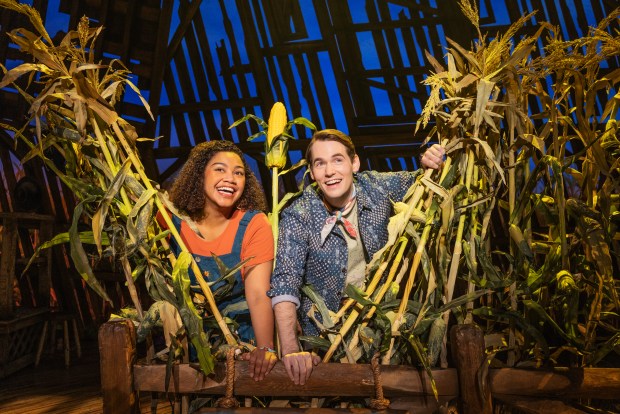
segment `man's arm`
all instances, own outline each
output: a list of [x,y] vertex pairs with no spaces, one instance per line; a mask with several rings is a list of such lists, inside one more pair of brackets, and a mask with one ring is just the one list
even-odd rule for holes
[[287,354],[298,352],[299,348],[296,334],[297,326],[296,305],[292,302],[279,302],[274,307],[275,316],[280,344],[280,349],[283,356]]
[[297,322],[296,307],[295,303],[289,302],[278,302],[274,307],[275,317],[279,336],[282,355],[282,360],[290,379],[297,385],[304,385],[306,381],[310,376],[314,366],[321,362],[319,357],[308,352],[301,352],[299,348],[297,337]]

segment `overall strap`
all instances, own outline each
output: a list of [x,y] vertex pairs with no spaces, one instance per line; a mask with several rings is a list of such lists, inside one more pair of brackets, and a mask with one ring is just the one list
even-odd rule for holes
[[[181,227],[182,219],[179,217],[173,214],[171,214],[172,221],[174,226],[179,234],[181,233]],[[174,237],[170,236],[170,246],[173,252],[177,255],[179,254],[181,250]]]
[[238,252],[240,257],[241,252],[241,248],[244,236],[249,223],[256,215],[260,213],[260,211],[254,210],[248,210],[240,220],[238,229],[236,233],[232,249],[232,252]]

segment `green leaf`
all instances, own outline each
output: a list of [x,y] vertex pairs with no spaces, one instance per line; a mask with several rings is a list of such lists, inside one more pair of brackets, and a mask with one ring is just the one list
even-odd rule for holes
[[87,256],[82,245],[77,229],[83,209],[84,203],[94,200],[92,198],[83,201],[76,206],[74,210],[72,223],[69,230],[70,242],[70,255],[77,271],[81,276],[94,291],[105,300],[112,304],[111,300],[94,275]]
[[313,285],[309,284],[304,284],[301,289],[304,294],[309,297],[312,302],[316,305],[322,318],[323,325],[328,329],[334,328],[334,324],[331,317],[331,314],[325,303],[324,299],[316,290]]
[[194,305],[190,293],[190,281],[188,273],[188,269],[192,261],[191,255],[187,251],[182,251],[177,258],[172,273],[172,282],[175,294],[178,301],[176,305],[191,342],[195,347],[201,369],[206,376],[214,372],[214,360],[211,354],[210,347],[203,329],[203,322]]
[[324,338],[317,336],[299,336],[298,338],[299,340],[308,344],[315,348],[318,348],[325,351],[329,349],[331,345],[330,341]]
[[312,131],[316,131],[316,127],[311,121],[306,118],[302,117],[298,117],[288,122],[286,128],[285,126],[285,131],[289,131],[294,123],[294,125],[302,125],[312,130]]
[[264,130],[266,130],[268,126],[267,124],[263,119],[256,116],[252,114],[249,114],[235,121],[228,129],[231,129],[251,119],[258,123]]
[[425,356],[423,344],[420,342],[418,337],[414,335],[409,335],[407,338],[408,343],[410,344],[417,358],[420,363],[424,368],[427,374],[431,380],[431,384],[436,401],[438,399],[438,392],[435,380],[434,379],[431,367],[429,364],[428,360]]
[[101,242],[101,237],[110,205],[111,205],[112,201],[119,191],[131,166],[131,161],[127,159],[113,180],[100,203],[99,207],[92,217],[92,227],[98,252],[101,256],[102,251]]

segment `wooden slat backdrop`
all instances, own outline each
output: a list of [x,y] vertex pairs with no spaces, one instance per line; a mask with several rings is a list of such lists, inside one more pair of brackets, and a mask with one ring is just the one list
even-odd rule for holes
[[[441,61],[447,36],[467,47],[475,34],[473,28],[463,17],[455,0],[376,0],[300,2],[296,0],[142,0],[61,0],[57,2],[34,0],[33,4],[44,16],[59,14],[68,19],[70,28],[74,28],[84,14],[106,28],[96,46],[97,60],[120,58],[137,77],[137,84],[145,93],[156,119],[152,121],[136,99],[127,99],[118,108],[136,127],[141,136],[162,137],[155,145],[141,144],[142,158],[149,176],[160,182],[169,179],[182,164],[192,146],[208,139],[235,140],[255,163],[266,191],[270,193],[269,171],[261,165],[263,143],[245,141],[246,137],[260,130],[252,121],[231,131],[227,127],[244,114],[253,113],[264,118],[275,101],[285,101],[290,116],[306,116],[320,128],[335,127],[349,132],[357,146],[364,168],[387,169],[415,168],[424,134],[413,135],[416,120],[427,96],[427,90],[419,84],[429,70],[423,57],[426,49]],[[561,27],[568,39],[586,35],[588,26],[596,23],[618,6],[617,0],[584,0],[572,2],[549,0],[480,0],[483,27],[494,35],[529,10],[538,10],[537,21],[546,20]],[[33,160],[28,165],[28,173],[51,188],[42,213],[55,214],[61,230],[71,217],[73,201],[69,191],[45,170],[39,161]],[[9,200],[17,178],[8,153],[23,157],[23,149],[13,147],[10,136],[0,131],[1,169],[4,179],[0,181],[0,211],[11,211]],[[0,90],[0,121],[21,127],[29,108],[14,90]],[[106,309],[97,296],[61,292],[62,300],[69,303],[72,296],[82,298],[71,305],[85,313],[89,307],[97,319]],[[18,27],[28,27],[28,21],[2,9],[0,23],[3,33]],[[0,35],[0,62],[20,62],[25,58]],[[291,149],[304,153],[309,130],[298,126],[293,134],[302,139],[291,144]],[[81,291],[83,285],[65,274],[58,283]],[[619,59],[609,59],[603,72],[620,67]],[[295,189],[294,178],[288,177],[284,184],[287,191]],[[57,266],[65,267],[62,251],[56,253]],[[371,67],[368,56],[377,56]],[[527,30],[535,30],[534,22],[530,22]],[[17,83],[25,86],[26,76]],[[117,291],[115,284],[108,291]]]

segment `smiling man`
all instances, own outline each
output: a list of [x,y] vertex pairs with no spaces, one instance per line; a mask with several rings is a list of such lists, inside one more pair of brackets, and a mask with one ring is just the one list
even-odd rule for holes
[[[307,315],[312,303],[309,298],[300,296],[300,290],[303,284],[311,284],[324,299],[328,308],[334,312],[338,310],[345,286],[351,284],[362,289],[365,282],[365,268],[368,261],[387,241],[387,225],[392,212],[392,202],[401,201],[407,191],[416,179],[418,172],[381,173],[369,171],[359,173],[360,161],[350,137],[338,130],[326,129],[315,133],[306,151],[311,177],[317,183],[306,188],[303,194],[281,213],[276,265],[268,294],[271,298],[275,313],[284,365],[291,380],[296,384],[304,384],[320,360],[318,356],[300,350],[297,338],[298,311],[304,335],[316,335],[320,332]],[[443,158],[444,148],[434,144],[423,156],[422,165],[428,168],[438,168]]]

